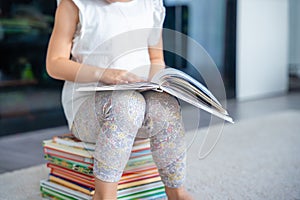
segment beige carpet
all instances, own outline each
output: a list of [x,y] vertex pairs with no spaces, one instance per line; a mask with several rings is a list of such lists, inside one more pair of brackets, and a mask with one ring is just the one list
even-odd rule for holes
[[38,165],[40,166],[36,166],[25,169],[19,170],[13,172],[9,172],[4,174],[1,174],[0,179],[0,199],[3,200],[35,200],[42,199],[39,190],[39,181],[46,178],[49,172],[45,165]]
[[[268,200],[295,200],[300,199],[300,112],[292,111],[285,112],[239,122],[233,125],[225,125],[222,136],[216,147],[208,157],[202,160],[198,159],[199,148],[206,130],[200,130],[197,134],[201,137],[196,137],[191,147],[188,151],[188,170],[186,186],[196,199],[210,200],[215,199],[222,200],[226,199],[241,200]],[[41,199],[39,192],[39,180],[47,177],[48,171],[43,165],[0,175],[0,200],[8,200]],[[188,132],[188,140],[190,142],[195,132]]]

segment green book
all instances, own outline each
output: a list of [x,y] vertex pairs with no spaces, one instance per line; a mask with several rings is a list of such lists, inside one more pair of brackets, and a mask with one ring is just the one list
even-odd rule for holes
[[[62,200],[66,200],[64,199],[70,200],[68,199],[72,200],[76,199],[77,200],[92,200],[92,196],[84,194],[85,193],[80,192],[64,186],[57,183],[51,182],[48,180],[41,180],[40,183],[40,187],[42,194],[46,194],[50,196],[52,196],[53,199],[57,198],[58,199],[60,200],[61,197],[63,197]],[[54,196],[55,198],[53,198]]]
[[150,164],[154,164],[154,163],[152,155],[145,155],[147,156],[143,156],[135,158],[129,159],[126,165],[125,170],[125,171],[133,168],[145,166],[145,165],[148,166]]
[[41,190],[40,188],[43,197],[45,198],[59,200],[78,200],[75,198],[73,198],[62,194],[46,188],[42,187],[41,186]]
[[117,194],[118,198],[123,198],[127,197],[131,195],[139,194],[151,191],[157,189],[164,189],[164,185],[163,185],[162,181],[158,181],[156,182],[151,183],[135,186],[136,187],[131,187],[120,190],[118,190]]
[[93,175],[93,169],[92,165],[87,164],[70,160],[62,158],[61,158],[47,154],[45,154],[44,157],[47,160],[51,163],[59,166],[73,170],[77,172],[79,172],[88,175]]
[[150,191],[141,192],[134,194],[118,198],[118,200],[124,200],[141,199],[156,199],[166,197],[165,189],[163,188],[156,188],[158,189],[148,190]]

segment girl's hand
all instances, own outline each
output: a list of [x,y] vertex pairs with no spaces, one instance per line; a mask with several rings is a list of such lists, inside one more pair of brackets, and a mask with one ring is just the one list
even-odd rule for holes
[[99,81],[104,83],[107,84],[120,84],[129,83],[140,82],[145,81],[145,80],[132,73],[128,72],[127,70],[113,69],[106,69],[101,73],[99,75]]

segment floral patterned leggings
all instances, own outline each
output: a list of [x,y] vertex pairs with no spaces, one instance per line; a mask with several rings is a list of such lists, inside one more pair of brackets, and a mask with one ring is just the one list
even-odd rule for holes
[[140,93],[135,91],[117,91],[112,92],[98,92],[92,97],[85,101],[81,106],[75,117],[72,129],[74,135],[83,141],[88,142],[96,143],[96,147],[94,155],[94,174],[98,179],[108,182],[118,182],[130,155],[132,146],[135,138],[150,138],[150,144],[153,158],[159,170],[160,175],[164,184],[168,187],[176,188],[182,186],[185,176],[185,166],[186,152],[183,126],[180,107],[177,99],[172,96],[165,93],[150,91]]

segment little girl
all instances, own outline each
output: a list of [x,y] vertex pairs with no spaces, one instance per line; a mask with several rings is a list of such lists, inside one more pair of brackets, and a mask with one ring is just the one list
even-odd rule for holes
[[97,200],[104,199],[116,199],[118,182],[129,158],[134,140],[139,137],[149,137],[153,158],[156,164],[165,187],[168,199],[191,199],[183,187],[185,175],[185,165],[186,151],[184,141],[184,129],[181,117],[180,107],[176,99],[168,94],[151,91],[142,92],[130,91],[86,93],[75,92],[76,87],[88,84],[110,84],[129,83],[150,80],[157,71],[165,67],[162,48],[161,32],[153,29],[162,27],[165,11],[161,0],[60,0],[56,11],[55,22],[48,48],[46,63],[48,72],[51,77],[65,81],[62,96],[63,106],[69,127],[75,136],[84,141],[96,143],[94,158],[95,192],[93,199]]

